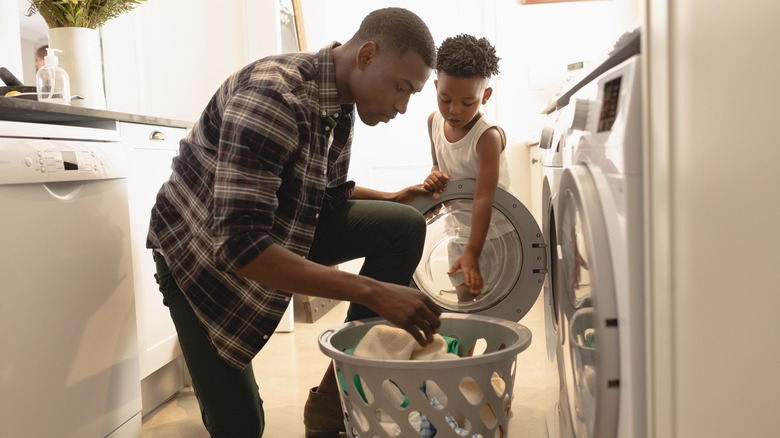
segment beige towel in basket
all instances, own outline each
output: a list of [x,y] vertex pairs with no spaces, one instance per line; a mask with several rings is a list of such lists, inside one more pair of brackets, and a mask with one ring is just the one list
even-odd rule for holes
[[459,359],[458,355],[447,352],[447,341],[439,334],[434,335],[434,341],[422,348],[409,333],[402,329],[382,324],[378,324],[371,328],[355,348],[353,355],[361,357],[388,360],[444,360]]

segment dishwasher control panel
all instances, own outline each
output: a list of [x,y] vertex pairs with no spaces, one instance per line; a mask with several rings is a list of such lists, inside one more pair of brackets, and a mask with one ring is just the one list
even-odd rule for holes
[[84,171],[89,172],[98,171],[97,158],[94,152],[79,150],[64,150],[60,151],[37,151],[37,163],[32,157],[25,157],[25,165],[32,166],[40,165],[41,172],[48,172],[52,173],[57,172]]
[[47,138],[0,136],[0,184],[16,184],[58,182],[102,179],[123,178],[127,176],[126,160],[120,142],[88,136],[84,139],[68,138]]

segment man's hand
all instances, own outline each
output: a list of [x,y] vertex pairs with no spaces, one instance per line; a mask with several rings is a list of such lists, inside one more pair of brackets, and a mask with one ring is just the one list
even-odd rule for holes
[[440,195],[439,194],[425,189],[422,184],[410,186],[405,188],[395,194],[395,201],[404,204],[408,204],[418,197],[424,197],[432,199],[438,199]]
[[433,341],[433,335],[438,332],[440,325],[441,308],[433,302],[431,298],[421,291],[404,286],[381,282],[377,282],[370,294],[368,306],[389,322],[411,334],[420,346],[424,346]]

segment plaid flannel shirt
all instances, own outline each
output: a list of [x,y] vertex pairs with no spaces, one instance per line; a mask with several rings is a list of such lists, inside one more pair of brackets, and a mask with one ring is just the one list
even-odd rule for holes
[[340,105],[336,86],[332,50],[339,43],[333,43],[316,53],[294,53],[268,57],[252,63],[229,77],[216,92],[190,133],[181,141],[179,155],[173,159],[171,176],[159,191],[152,211],[147,246],[163,253],[174,277],[221,357],[234,368],[243,369],[265,344],[274,331],[290,302],[291,294],[263,286],[238,274],[238,270],[275,242],[303,257],[307,256],[321,209],[340,205],[351,197],[355,184],[347,179],[354,120],[354,105]]

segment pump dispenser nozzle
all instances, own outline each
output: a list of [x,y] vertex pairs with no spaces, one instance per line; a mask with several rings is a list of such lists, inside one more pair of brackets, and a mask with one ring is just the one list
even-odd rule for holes
[[62,50],[57,49],[48,47],[46,48],[47,54],[44,58],[45,65],[48,66],[56,66],[59,64],[57,55],[54,53],[57,52],[62,53]]

